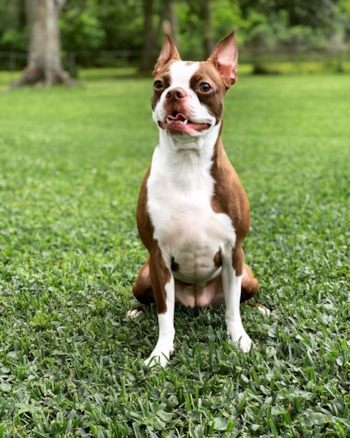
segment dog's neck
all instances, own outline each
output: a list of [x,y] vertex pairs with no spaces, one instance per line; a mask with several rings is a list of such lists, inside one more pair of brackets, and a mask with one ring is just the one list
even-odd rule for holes
[[183,154],[193,153],[204,158],[209,155],[211,157],[213,153],[215,145],[219,137],[221,129],[221,122],[220,122],[203,135],[197,136],[170,135],[161,129],[159,131],[159,146],[162,150],[162,153],[166,154],[174,158]]
[[180,190],[180,186],[184,191],[190,190],[194,187],[198,189],[202,187],[204,189],[208,184],[212,186],[212,179],[210,175],[216,145],[219,139],[221,130],[221,122],[205,134],[197,137],[177,136],[168,135],[164,131],[160,130],[160,140],[154,155],[157,170],[163,173],[167,180],[172,180]]

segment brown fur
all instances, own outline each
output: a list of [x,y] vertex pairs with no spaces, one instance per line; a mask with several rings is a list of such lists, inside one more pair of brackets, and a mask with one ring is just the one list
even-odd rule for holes
[[[147,209],[147,183],[150,172],[149,168],[142,184],[139,196],[137,211],[137,224],[140,237],[150,255],[148,259],[141,269],[137,278],[136,282],[133,287],[133,292],[136,298],[142,303],[147,304],[156,301],[157,313],[163,313],[167,310],[166,303],[166,298],[165,285],[170,279],[170,272],[165,264],[156,240],[154,238],[154,228]],[[156,289],[158,293],[154,295],[153,289]]]
[[159,100],[164,89],[169,87],[170,85],[170,77],[168,73],[168,65],[162,69],[157,75],[154,79],[154,83],[157,80],[161,80],[163,84],[163,88],[159,89],[154,88],[154,93],[151,100],[151,104],[153,111],[158,101]]
[[222,258],[221,250],[219,250],[215,255],[213,261],[214,261],[214,265],[218,268],[222,266],[222,261],[221,256]]
[[[154,294],[150,277],[149,272],[149,257],[140,270],[137,278],[135,283],[133,287],[133,293],[136,299],[141,303],[145,305],[151,304],[155,302]],[[254,297],[258,292],[259,287],[258,282],[254,277],[252,272],[248,265],[244,264],[244,275],[242,281],[242,286],[240,302],[244,302]],[[215,281],[218,285],[218,287],[222,288],[221,275],[211,281]],[[187,284],[176,279],[175,283],[185,285]]]
[[[221,121],[224,107],[223,102],[223,98],[226,92],[225,86],[220,76],[211,61],[202,62],[199,69],[192,77],[190,83],[191,88],[195,91],[200,101],[209,109],[211,113],[216,119],[216,124]],[[202,82],[207,82],[213,88],[208,92],[201,92],[198,85]]]

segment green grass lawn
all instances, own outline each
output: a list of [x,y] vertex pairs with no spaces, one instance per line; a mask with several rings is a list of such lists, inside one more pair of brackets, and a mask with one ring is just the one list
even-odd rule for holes
[[135,303],[130,288],[146,255],[137,235],[134,215],[139,188],[157,140],[157,130],[150,115],[151,79],[87,80],[83,87],[5,91],[6,77],[0,78],[0,355],[0,436],[187,437],[348,437],[350,433],[350,300],[349,296],[350,98],[349,75],[292,76],[242,77],[227,96],[224,123],[224,145],[249,195],[252,216],[251,231],[245,243],[246,256],[261,284],[258,300],[274,310],[269,318],[242,304],[242,320],[255,345],[250,354],[243,355],[226,340],[224,309],[191,310],[175,308],[176,352],[167,369],[144,370],[142,363],[154,347],[158,333],[156,312],[151,308],[142,320],[128,320],[124,314]]

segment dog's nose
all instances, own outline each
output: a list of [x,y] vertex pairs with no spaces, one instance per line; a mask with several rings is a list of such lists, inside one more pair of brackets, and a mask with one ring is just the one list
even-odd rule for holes
[[179,87],[169,90],[166,94],[166,99],[173,101],[179,100],[185,97],[186,95],[186,93],[184,89],[180,87]]

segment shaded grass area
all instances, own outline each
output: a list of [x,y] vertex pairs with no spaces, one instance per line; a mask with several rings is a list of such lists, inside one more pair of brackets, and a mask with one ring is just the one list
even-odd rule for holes
[[251,203],[252,227],[245,245],[246,256],[261,284],[259,301],[274,310],[270,318],[242,305],[243,324],[256,345],[248,356],[240,353],[226,340],[223,308],[192,310],[176,307],[176,353],[166,370],[145,370],[142,365],[157,340],[157,316],[151,308],[142,320],[132,321],[124,316],[132,304],[131,286],[146,254],[137,236],[134,214],[139,187],[158,136],[150,115],[151,80],[87,81],[82,88],[26,89],[0,94],[0,435],[19,436],[221,436],[348,437],[350,432],[349,360],[350,310],[349,287],[349,186],[350,93],[348,76],[323,76],[243,77],[227,96],[224,123],[224,145],[245,186]]

